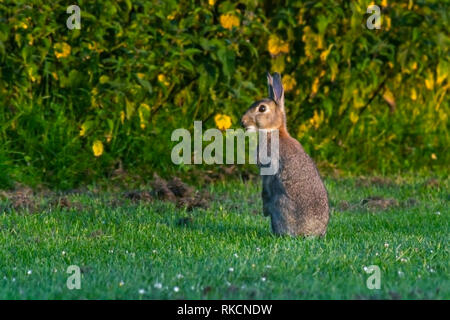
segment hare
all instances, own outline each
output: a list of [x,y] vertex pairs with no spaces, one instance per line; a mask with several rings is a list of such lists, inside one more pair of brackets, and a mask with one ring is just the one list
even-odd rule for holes
[[[329,206],[327,192],[314,163],[297,140],[291,137],[287,130],[284,103],[284,91],[279,73],[274,73],[273,78],[268,72],[267,77],[268,82],[269,98],[254,102],[240,120],[242,125],[246,130],[267,130],[278,130],[279,142],[279,164],[278,171],[272,175],[262,175],[263,188],[262,193],[264,215],[271,217],[272,231],[278,235],[305,236],[325,236],[329,219]],[[270,135],[267,142],[270,143]],[[261,168],[261,163],[257,163]]]

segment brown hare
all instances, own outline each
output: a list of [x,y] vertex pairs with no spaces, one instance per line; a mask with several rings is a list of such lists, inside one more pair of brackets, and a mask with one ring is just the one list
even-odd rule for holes
[[[267,131],[278,130],[279,164],[277,172],[271,175],[262,175],[263,192],[262,190],[263,209],[264,215],[270,215],[271,219],[272,231],[277,235],[306,236],[325,236],[329,219],[329,206],[327,192],[314,163],[297,140],[291,137],[287,130],[286,123],[286,115],[284,105],[284,92],[280,74],[274,73],[273,78],[268,72],[267,76],[268,82],[269,98],[254,102],[241,119],[242,126],[249,130]],[[268,133],[268,143],[270,143],[270,134]]]

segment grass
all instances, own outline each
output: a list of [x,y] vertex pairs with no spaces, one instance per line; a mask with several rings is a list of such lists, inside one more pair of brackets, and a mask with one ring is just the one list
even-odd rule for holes
[[[448,236],[449,232],[448,181],[441,182],[439,187],[429,187],[419,179],[390,184],[374,183],[361,184],[355,179],[334,180],[327,178],[326,183],[333,209],[327,235],[323,238],[303,238],[276,237],[271,234],[268,219],[259,214],[261,206],[258,185],[238,183],[219,184],[209,187],[215,199],[208,210],[196,209],[189,213],[167,202],[137,203],[125,199],[112,207],[110,199],[119,199],[113,193],[95,196],[91,193],[71,194],[69,199],[81,205],[70,208],[53,207],[34,214],[18,211],[0,211],[0,299],[292,299],[450,299]],[[367,275],[363,267],[377,264],[381,271],[381,290],[369,290],[366,286]],[[66,271],[69,265],[79,265],[82,271],[81,290],[69,290],[66,285],[68,275]],[[385,210],[362,205],[361,200],[374,195],[397,200],[398,204],[390,205]]]

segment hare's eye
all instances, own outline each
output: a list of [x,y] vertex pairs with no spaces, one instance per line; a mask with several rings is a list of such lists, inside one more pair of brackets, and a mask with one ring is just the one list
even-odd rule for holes
[[260,105],[258,111],[261,112],[265,112],[267,108],[266,107],[265,105],[261,105],[261,107]]

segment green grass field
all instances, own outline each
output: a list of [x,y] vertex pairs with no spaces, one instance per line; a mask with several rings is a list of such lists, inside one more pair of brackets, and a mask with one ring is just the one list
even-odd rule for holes
[[[176,208],[174,204],[162,201],[138,202],[121,198],[121,194],[86,192],[69,194],[70,206],[55,205],[33,213],[12,209],[4,199],[0,204],[0,299],[289,299],[450,299],[448,238],[450,221],[448,179],[427,184],[426,179],[396,180],[327,179],[326,183],[330,196],[332,211],[327,235],[323,238],[303,238],[276,237],[271,234],[269,220],[260,214],[261,202],[257,183],[212,184],[208,189],[213,198],[208,209],[195,209],[191,212]],[[377,264],[381,270],[381,290],[369,290],[366,286],[367,274],[363,267]],[[66,285],[69,265],[78,265],[82,271],[80,290],[69,290]]]

